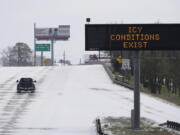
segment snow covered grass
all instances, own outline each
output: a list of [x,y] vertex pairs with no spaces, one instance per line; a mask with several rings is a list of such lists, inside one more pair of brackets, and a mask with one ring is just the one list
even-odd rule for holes
[[105,117],[107,118],[102,118],[101,123],[103,132],[109,135],[179,135],[180,133],[177,132],[172,130],[168,130],[164,128],[159,127],[152,121],[146,118],[141,118],[141,126],[140,130],[132,130],[131,125],[131,119],[126,117],[116,117],[118,118],[110,117]]

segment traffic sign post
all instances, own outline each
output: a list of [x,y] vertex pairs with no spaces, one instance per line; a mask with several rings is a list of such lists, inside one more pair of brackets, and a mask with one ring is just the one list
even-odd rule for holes
[[138,51],[134,51],[134,115],[133,120],[134,118],[133,123],[133,129],[140,129],[140,89],[139,91],[140,87],[140,52]]
[[43,66],[43,51],[41,51],[41,66]]
[[38,51],[42,52],[41,53],[41,66],[43,66],[43,52],[46,51],[50,51],[50,44],[35,44],[35,52]]
[[51,64],[53,67],[54,63],[54,40],[52,38],[51,43],[51,51],[52,49],[51,54]]

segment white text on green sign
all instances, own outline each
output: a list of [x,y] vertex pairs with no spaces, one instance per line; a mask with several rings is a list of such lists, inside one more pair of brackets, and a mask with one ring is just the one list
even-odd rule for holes
[[35,50],[38,51],[50,51],[50,44],[35,44]]

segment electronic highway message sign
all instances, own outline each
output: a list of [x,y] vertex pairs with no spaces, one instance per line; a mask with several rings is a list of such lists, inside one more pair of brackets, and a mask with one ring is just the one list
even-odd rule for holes
[[85,27],[85,49],[86,51],[109,50],[180,50],[180,24],[86,24]]

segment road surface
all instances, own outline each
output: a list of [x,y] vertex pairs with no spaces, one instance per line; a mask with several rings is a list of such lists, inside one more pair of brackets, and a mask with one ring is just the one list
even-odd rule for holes
[[[54,67],[1,67],[0,72],[0,135],[96,135],[94,122],[95,118],[104,116],[125,117],[130,117],[130,112],[133,107],[133,92],[125,88],[112,83],[105,71],[101,65],[90,65],[88,66],[76,66]],[[169,120],[180,122],[180,107],[177,106],[160,99],[154,98],[145,94],[141,94],[141,116],[146,117],[158,123],[162,123]],[[37,81],[36,86],[36,93],[28,93],[16,94],[16,80],[21,77],[32,77]]]

